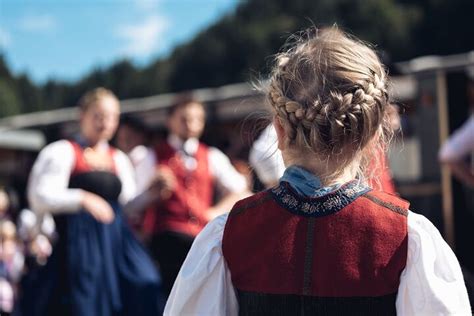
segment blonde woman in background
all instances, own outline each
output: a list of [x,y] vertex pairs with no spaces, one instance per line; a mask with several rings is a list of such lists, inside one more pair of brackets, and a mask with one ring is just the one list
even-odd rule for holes
[[55,218],[59,238],[45,267],[40,270],[25,291],[20,306],[24,316],[45,315],[109,316],[116,315],[156,315],[160,313],[160,278],[147,254],[131,233],[124,218],[122,208],[140,208],[153,194],[148,191],[137,197],[132,167],[125,154],[108,143],[116,131],[120,113],[119,101],[112,92],[103,88],[97,88],[85,94],[79,102],[80,116],[80,135],[72,140],[61,140],[44,147],[33,167],[28,186],[28,196],[31,208],[40,214],[51,213]]

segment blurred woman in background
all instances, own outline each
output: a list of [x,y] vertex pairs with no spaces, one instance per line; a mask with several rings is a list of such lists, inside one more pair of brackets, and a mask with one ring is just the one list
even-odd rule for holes
[[44,147],[33,168],[28,185],[28,197],[33,210],[41,214],[52,213],[57,223],[59,237],[48,263],[31,281],[23,296],[20,308],[24,315],[156,315],[160,313],[160,278],[147,254],[131,233],[123,218],[122,206],[132,209],[138,207],[153,195],[147,191],[137,198],[132,166],[124,153],[110,146],[108,142],[115,133],[119,121],[120,109],[119,101],[112,92],[101,87],[84,94],[79,103],[80,113],[80,135],[73,140],[61,140]]

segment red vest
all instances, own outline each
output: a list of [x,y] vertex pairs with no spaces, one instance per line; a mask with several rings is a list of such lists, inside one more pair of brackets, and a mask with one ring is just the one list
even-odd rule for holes
[[[93,169],[87,162],[84,156],[84,148],[80,145],[73,141],[69,141],[72,147],[74,152],[75,162],[72,170],[71,175],[75,175],[90,171]],[[109,145],[108,155],[111,160],[111,166],[112,170],[109,170],[113,173],[116,173],[116,168],[115,161],[113,158],[115,154],[116,149]]]
[[179,153],[166,142],[157,145],[156,152],[158,163],[158,167],[167,167],[173,172],[176,178],[176,187],[170,198],[164,201],[159,201],[155,207],[151,208],[146,212],[144,222],[144,231],[148,234],[154,234],[167,231],[183,233],[188,235],[195,236],[203,229],[207,222],[204,216],[205,212],[211,207],[213,199],[213,180],[209,171],[208,154],[208,148],[204,144],[200,143],[197,151],[194,157],[197,162],[197,167],[192,171],[188,171],[184,166]]
[[[264,306],[269,302],[279,304],[278,308],[290,311],[303,307],[298,305],[308,298],[318,298],[317,302],[305,302],[311,312],[322,311],[344,311],[343,307],[359,306],[364,313],[365,304],[371,305],[367,309],[375,308],[374,301],[354,304],[354,298],[390,297],[387,308],[393,311],[401,273],[405,267],[407,255],[407,213],[408,203],[398,198],[382,192],[376,192],[352,182],[329,194],[319,198],[306,198],[299,195],[284,181],[278,186],[238,202],[229,215],[223,235],[223,253],[231,273],[233,283],[239,295],[239,306],[246,310],[258,310],[261,315],[273,306]],[[268,293],[279,298],[266,297]],[[329,299],[334,309],[330,308]]]

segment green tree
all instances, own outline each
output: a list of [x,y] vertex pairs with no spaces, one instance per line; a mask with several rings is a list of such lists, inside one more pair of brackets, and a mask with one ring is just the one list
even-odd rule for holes
[[410,59],[420,55],[461,53],[474,49],[474,39],[472,35],[471,18],[474,7],[474,0],[320,0],[316,1],[300,0],[247,0],[238,4],[235,10],[195,36],[192,40],[175,48],[169,56],[156,60],[149,65],[141,68],[126,60],[121,60],[106,68],[97,68],[76,83],[65,83],[52,80],[41,86],[35,86],[26,75],[12,76],[2,55],[0,55],[0,77],[5,95],[3,99],[9,99],[9,110],[1,113],[26,112],[74,105],[84,92],[98,86],[103,86],[112,90],[121,98],[134,98],[169,92],[216,86],[237,82],[247,81],[267,72],[274,53],[278,51],[290,34],[311,26],[326,26],[336,24],[343,29],[375,45],[389,67],[393,62]]
[[31,82],[26,74],[21,74],[16,80],[16,85],[19,97],[21,101],[21,112],[36,111],[43,110],[43,102],[40,89],[35,85]]
[[4,78],[0,77],[0,117],[3,117],[18,114],[20,113],[20,106],[21,108],[20,102],[13,86],[9,81]]
[[0,117],[3,117],[16,114],[21,113],[21,109],[22,105],[18,97],[14,78],[12,76],[5,61],[4,55],[0,54]]

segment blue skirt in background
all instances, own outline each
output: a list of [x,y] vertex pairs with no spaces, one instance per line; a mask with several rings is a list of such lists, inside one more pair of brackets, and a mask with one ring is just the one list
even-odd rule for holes
[[111,203],[115,212],[115,220],[110,224],[102,224],[95,220],[90,214],[83,211],[76,214],[56,216],[59,238],[50,258],[45,266],[33,271],[26,276],[23,283],[23,290],[16,314],[24,316],[96,316],[161,315],[164,305],[164,300],[161,293],[161,279],[153,263],[145,250],[133,235],[123,217],[121,209],[117,202]]

